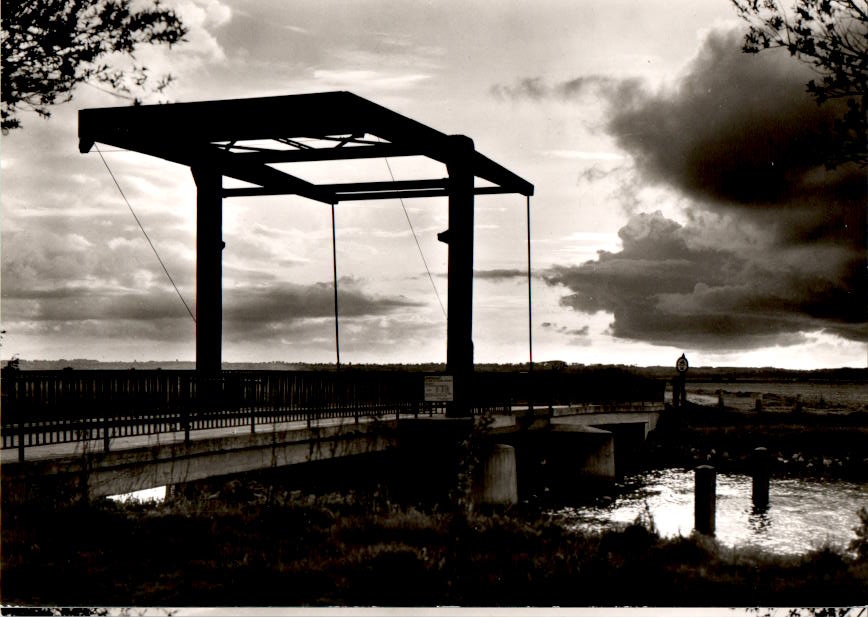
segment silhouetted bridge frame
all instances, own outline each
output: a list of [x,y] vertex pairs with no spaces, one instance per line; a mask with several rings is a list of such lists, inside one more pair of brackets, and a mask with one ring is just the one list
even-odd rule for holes
[[[438,197],[448,199],[448,229],[436,236],[448,246],[447,292],[446,373],[453,377],[454,399],[447,407],[448,416],[471,416],[474,361],[472,335],[474,216],[475,195],[520,194],[527,197],[528,229],[528,271],[530,267],[529,197],[534,193],[534,185],[475,150],[474,141],[465,135],[448,135],[349,92],[322,92],[294,95],[167,104],[85,109],[79,111],[79,151],[86,154],[98,143],[145,154],[190,167],[196,186],[196,369],[204,374],[218,375],[222,368],[222,302],[223,198],[275,195],[296,195],[332,206],[345,201]],[[293,164],[387,158],[398,156],[422,157],[446,166],[447,176],[388,181],[317,184],[289,173],[285,167]],[[223,187],[224,176],[247,183],[248,187]],[[336,364],[339,360],[337,291],[335,297]],[[337,290],[336,259],[333,263]]]
[[[188,444],[191,432],[208,429],[249,426],[251,433],[277,423],[305,421],[307,425],[326,418],[374,418],[444,414],[445,403],[424,401],[424,377],[433,373],[402,371],[224,371],[216,376],[190,370],[108,370],[20,371],[3,370],[2,381],[2,449],[18,449],[20,462],[25,460],[25,449],[44,445],[101,440],[107,453],[112,439],[184,431]],[[510,415],[513,408],[597,402],[662,401],[663,384],[624,373],[601,377],[598,373],[557,373],[474,372],[471,405],[474,414],[495,413]]]

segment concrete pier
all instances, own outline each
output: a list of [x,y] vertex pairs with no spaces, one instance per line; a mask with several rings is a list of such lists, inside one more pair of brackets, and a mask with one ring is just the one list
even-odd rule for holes
[[480,485],[477,490],[474,500],[481,504],[498,505],[512,505],[518,503],[518,494],[515,447],[504,444],[495,444],[492,448],[483,464]]
[[561,424],[553,424],[550,428],[550,444],[554,466],[566,479],[577,480],[595,480],[612,481],[616,478],[615,459],[615,437],[611,432],[588,426]]

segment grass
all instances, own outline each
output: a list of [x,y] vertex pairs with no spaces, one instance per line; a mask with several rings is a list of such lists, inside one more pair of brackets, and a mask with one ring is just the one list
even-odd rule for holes
[[727,549],[704,537],[661,539],[650,521],[599,534],[570,532],[540,515],[514,510],[476,514],[439,506],[428,508],[392,504],[384,492],[310,494],[236,480],[219,486],[202,486],[186,497],[160,504],[101,502],[90,507],[56,510],[31,506],[3,510],[2,602],[26,605],[144,606],[211,605],[547,606],[626,605],[855,605],[868,599],[868,561],[863,550],[856,559],[827,549],[799,557],[779,557],[752,550]]
[[[369,466],[325,466],[306,477],[280,470],[242,478],[193,484],[170,500],[157,504],[99,502],[87,507],[56,508],[56,503],[3,507],[0,595],[4,604],[103,606],[293,606],[297,605],[380,606],[519,606],[658,605],[663,606],[862,605],[868,596],[868,515],[863,513],[850,554],[826,548],[800,556],[776,556],[753,549],[723,547],[706,537],[661,539],[649,517],[621,530],[592,533],[570,531],[536,511],[521,509],[469,513],[458,490],[442,502],[400,499],[375,482],[397,468],[389,457],[371,457]],[[845,421],[792,414],[735,414],[705,409],[688,424],[657,431],[647,446],[646,459],[660,466],[689,465],[708,460],[723,470],[745,465],[754,447],[768,446],[780,471],[868,478],[863,458],[868,450],[868,421],[856,414]],[[822,466],[822,459],[842,461],[841,465]]]

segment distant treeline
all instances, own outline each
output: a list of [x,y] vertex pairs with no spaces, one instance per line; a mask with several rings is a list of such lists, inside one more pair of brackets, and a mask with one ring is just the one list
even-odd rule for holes
[[[749,367],[690,367],[687,377],[689,381],[735,382],[756,381],[777,381],[868,382],[868,368],[849,368],[802,370],[781,369],[770,367],[755,368]],[[87,359],[27,360],[18,360],[18,368],[22,370],[61,370],[65,369],[92,370],[193,370],[196,363],[188,361],[151,361],[109,362]],[[570,364],[560,361],[549,361],[534,364],[533,370],[544,372],[591,373],[616,370],[654,379],[668,380],[676,376],[674,366],[641,367],[622,365],[598,365]],[[274,362],[225,362],[222,367],[226,370],[280,370],[295,371],[306,370],[317,371],[334,370],[334,364],[328,363]],[[443,363],[390,364],[356,364],[348,363],[341,366],[343,371],[397,371],[440,372],[446,370]],[[490,363],[475,364],[476,370],[482,372],[526,372],[529,368],[527,363],[490,364]]]
[[[756,368],[748,367],[691,367],[688,372],[687,381],[736,382],[780,382],[784,381],[803,382],[868,382],[868,368],[855,368],[847,367],[832,369],[798,370],[780,369],[769,367]],[[637,369],[638,373],[653,378],[667,379],[676,375],[673,367],[644,367]]]

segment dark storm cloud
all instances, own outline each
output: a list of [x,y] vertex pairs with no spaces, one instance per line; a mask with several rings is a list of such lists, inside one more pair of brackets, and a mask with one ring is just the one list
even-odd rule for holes
[[[7,327],[31,334],[52,332],[57,335],[128,339],[138,337],[159,341],[176,341],[190,335],[193,327],[191,319],[171,288],[160,288],[124,293],[86,288],[67,287],[61,290],[29,291],[20,295],[4,297],[4,315],[15,316],[4,320]],[[292,332],[308,318],[332,318],[334,309],[333,290],[329,284],[256,289],[237,289],[225,292],[224,323],[224,336],[227,341],[259,342]],[[358,290],[340,291],[340,312],[343,317],[381,317],[403,308],[412,308],[419,305],[399,297],[375,297]]]
[[640,90],[641,81],[637,79],[619,79],[608,76],[598,75],[588,75],[552,84],[546,83],[542,78],[536,77],[523,78],[513,85],[497,84],[490,88],[490,93],[499,100],[525,100],[538,101],[554,98],[565,100],[575,99],[590,95],[604,96],[612,99],[626,101],[632,100]]
[[[119,271],[105,271],[102,266],[108,261],[89,260],[87,249],[71,250],[61,246],[52,251],[50,242],[44,242],[36,251],[4,260],[2,310],[6,327],[22,333],[128,339],[137,338],[160,341],[176,341],[191,336],[192,320],[168,281],[160,278],[145,285],[134,281],[135,273],[127,273],[123,281],[118,280]],[[237,286],[224,290],[224,334],[227,340],[249,342],[269,339],[277,333],[287,333],[308,319],[331,318],[334,313],[334,298],[331,284],[296,285],[279,283],[272,274],[258,278],[259,285]],[[339,283],[339,303],[341,315],[348,318],[385,316],[397,310],[421,306],[402,297],[379,297],[366,293],[355,280],[343,278]],[[181,288],[191,309],[195,311],[195,297],[192,292]]]
[[482,280],[501,281],[519,278],[526,279],[527,277],[527,271],[518,269],[492,269],[488,270],[474,270],[474,278],[478,280]]
[[496,98],[503,99],[523,99],[540,100],[551,96],[551,88],[543,82],[542,78],[527,78],[520,80],[516,85],[506,85],[500,84],[492,86],[490,91]]
[[[302,285],[286,284],[259,288],[247,287],[238,287],[226,291],[226,307],[223,314],[229,319],[251,322],[269,321],[284,319],[292,319],[330,317],[334,312],[334,289],[331,284],[319,283],[312,285]],[[358,289],[347,289],[339,283],[339,301],[341,314],[346,316],[379,315],[401,308],[420,306],[419,304],[400,297],[373,297]]]
[[[475,280],[502,281],[507,281],[511,279],[527,279],[527,270],[502,268],[500,269],[478,270],[474,270],[473,275]],[[435,274],[436,278],[447,279],[448,277],[447,271]],[[418,277],[422,278],[423,274]]]
[[[246,341],[266,339],[285,329],[289,324],[311,318],[332,318],[334,314],[334,292],[331,284],[320,283],[312,285],[300,285],[286,284],[258,287],[238,287],[225,291],[224,334],[229,340],[241,340]],[[422,306],[403,297],[385,297],[373,296],[356,287],[354,282],[341,279],[339,283],[339,313],[341,317],[384,316],[398,310]]]
[[813,75],[807,67],[784,54],[766,53],[753,56],[740,53],[741,32],[714,33],[675,89],[659,93],[639,92],[628,98],[611,97],[608,130],[622,147],[631,154],[644,180],[667,184],[696,200],[697,206],[737,214],[775,231],[777,242],[798,244],[819,241],[846,242],[864,249],[865,223],[866,169],[851,164],[831,171],[824,167],[830,153],[839,147],[834,131],[834,122],[844,107],[840,101],[830,101],[820,107],[805,91],[805,84]]
[[[597,261],[551,268],[545,279],[570,291],[561,303],[581,312],[613,312],[612,333],[617,337],[696,348],[739,349],[799,343],[806,332],[824,330],[855,341],[868,340],[866,270],[866,168],[851,164],[828,170],[824,163],[838,145],[833,128],[842,104],[833,101],[820,106],[804,91],[811,70],[785,53],[742,54],[742,32],[712,33],[684,75],[672,87],[653,92],[633,80],[620,81],[592,76],[550,86],[531,78],[512,87],[496,86],[492,91],[502,98],[535,100],[597,94],[606,109],[605,129],[634,160],[633,180],[620,185],[629,188],[633,183],[668,186],[687,199],[686,226],[656,214],[636,214],[636,201],[622,204],[633,216],[619,233],[624,247],[620,252],[600,252]],[[580,179],[611,182],[612,178],[591,171]],[[624,190],[623,199],[636,191]]]
[[540,325],[546,330],[554,331],[560,334],[564,334],[575,337],[586,337],[589,333],[589,326],[584,326],[581,328],[569,328],[566,326],[560,325],[550,322],[544,322]]
[[[13,229],[4,229],[2,251],[2,294],[4,299],[24,296],[31,293],[44,293],[46,289],[63,293],[68,290],[109,286],[117,290],[138,288],[148,283],[146,273],[162,282],[165,276],[140,230],[130,223],[129,216],[111,215],[84,217],[49,214],[38,218],[37,222],[7,218]],[[153,239],[170,271],[179,285],[194,284],[195,264],[185,249],[190,243],[189,235],[173,227],[174,217],[168,214],[162,217],[166,224]]]
[[194,330],[193,321],[170,286],[134,290],[123,290],[72,285],[54,289],[28,289],[9,294],[4,287],[3,303],[4,327],[17,334],[60,336],[70,340],[80,337],[94,339],[148,340],[166,342],[175,342],[191,337]]
[[574,266],[553,267],[544,277],[549,284],[563,286],[571,292],[560,300],[563,305],[588,314],[600,311],[613,312],[612,334],[617,337],[685,347],[723,350],[794,344],[804,340],[803,332],[825,330],[853,340],[865,340],[864,298],[856,296],[842,281],[848,268],[846,248],[827,256],[827,263],[837,265],[819,268],[814,263],[816,256],[810,249],[792,251],[784,262],[765,261],[754,254],[742,254],[723,248],[697,247],[690,244],[697,231],[667,219],[658,213],[635,215],[619,233],[624,247],[620,252],[601,251],[597,260]]

